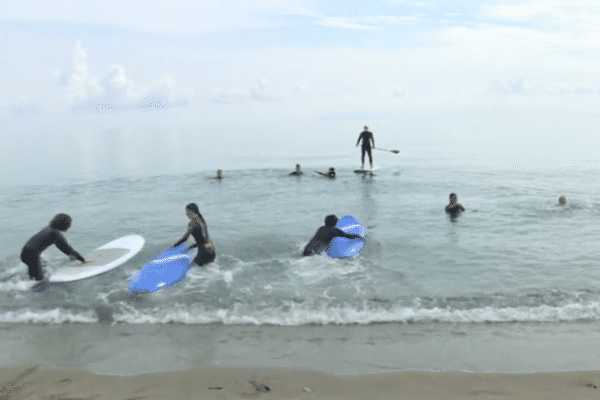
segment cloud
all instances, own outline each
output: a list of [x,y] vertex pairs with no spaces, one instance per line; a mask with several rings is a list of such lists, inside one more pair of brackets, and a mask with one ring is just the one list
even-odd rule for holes
[[228,104],[237,103],[245,101],[264,102],[277,102],[305,96],[310,94],[310,90],[306,86],[299,84],[294,85],[288,89],[278,91],[271,88],[267,79],[263,77],[248,88],[238,88],[224,89],[220,87],[215,87],[209,101],[216,104]]
[[393,16],[387,15],[352,17],[329,17],[313,13],[304,15],[310,17],[314,20],[314,24],[325,27],[348,30],[368,30],[381,28],[386,26],[397,25],[402,25],[411,22],[418,21],[418,18],[410,16]]
[[86,54],[78,41],[74,54],[72,70],[68,73],[57,72],[59,87],[63,88],[67,100],[71,105],[73,111],[87,113],[130,111],[131,110],[156,111],[163,110],[174,107],[187,107],[190,103],[177,90],[174,78],[165,75],[148,86],[138,86],[126,73],[124,68],[119,65],[113,65],[109,73],[101,79],[90,76]]

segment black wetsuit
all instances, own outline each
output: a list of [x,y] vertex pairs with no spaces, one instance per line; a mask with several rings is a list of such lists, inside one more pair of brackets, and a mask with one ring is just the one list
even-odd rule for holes
[[372,132],[368,131],[362,131],[358,139],[357,144],[362,140],[361,153],[361,161],[364,166],[365,153],[368,153],[370,165],[372,166],[373,163],[371,147],[371,140],[374,147],[374,138]]
[[43,280],[43,275],[42,266],[40,260],[40,255],[45,249],[54,244],[60,250],[67,255],[75,258],[82,262],[85,262],[84,258],[69,245],[64,237],[59,230],[52,228],[48,226],[32,237],[30,239],[25,245],[22,250],[20,256],[21,261],[27,265],[29,269],[30,279]]
[[323,226],[319,228],[314,236],[306,246],[303,252],[303,256],[308,256],[319,253],[336,237],[344,237],[350,239],[361,238],[361,235],[352,234],[348,234],[339,229],[335,227]]
[[459,203],[453,203],[455,204],[450,204],[446,206],[445,210],[449,215],[452,220],[454,220],[459,216],[461,212],[465,210],[463,206]]
[[196,241],[195,245],[190,246],[190,248],[198,247],[198,252],[193,262],[200,266],[210,263],[215,260],[216,254],[214,246],[208,234],[207,228],[204,219],[200,216],[201,222],[194,220],[190,221],[187,232],[178,242],[173,245],[173,247],[177,247],[183,243],[192,235]]

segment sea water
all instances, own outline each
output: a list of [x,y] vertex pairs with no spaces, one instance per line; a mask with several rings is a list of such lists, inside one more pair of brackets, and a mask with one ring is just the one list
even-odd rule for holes
[[[0,277],[18,274],[0,283],[0,323],[18,324],[96,323],[98,305],[110,307],[115,322],[129,324],[240,324],[294,326],[310,324],[431,323],[464,323],[479,324],[515,322],[538,323],[596,321],[600,319],[600,226],[600,198],[597,191],[600,174],[596,169],[496,168],[408,159],[379,169],[374,176],[353,174],[353,163],[339,166],[334,181],[320,176],[308,167],[300,177],[288,176],[290,168],[227,169],[225,181],[212,181],[213,171],[145,176],[127,176],[99,179],[72,179],[36,185],[6,184],[0,194],[0,218],[4,224],[0,236]],[[25,267],[17,260],[22,245],[58,212],[71,214],[74,223],[65,238],[82,255],[123,235],[140,234],[147,240],[142,251],[122,266],[97,278],[51,287],[41,292],[30,291]],[[157,254],[176,242],[187,231],[186,205],[197,202],[217,251],[216,261],[203,268],[193,267],[181,283],[152,294],[129,295],[128,280]],[[326,256],[300,257],[303,248],[324,220],[326,214],[354,215],[366,227],[366,244],[362,252],[352,259],[333,259]],[[43,253],[47,275],[69,260],[53,246]],[[466,211],[453,221],[443,212],[450,192],[456,192]],[[566,195],[568,206],[558,206],[558,196]]]

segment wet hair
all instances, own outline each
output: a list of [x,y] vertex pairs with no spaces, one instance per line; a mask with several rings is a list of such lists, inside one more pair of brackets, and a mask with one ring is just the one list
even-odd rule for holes
[[200,215],[200,212],[198,207],[197,204],[193,203],[190,203],[186,206],[186,210],[189,210],[193,212],[198,215]]
[[326,216],[325,221],[325,225],[329,227],[334,227],[338,221],[338,218],[333,214]]
[[566,197],[564,196],[560,196],[559,199],[559,204],[563,205],[566,204]]
[[60,231],[65,231],[69,229],[71,225],[72,221],[72,219],[69,215],[62,213],[58,213],[60,214],[55,215],[52,220],[51,220],[49,225],[51,228],[56,229]]
[[451,193],[449,196],[450,199],[457,199],[457,195],[455,193]]

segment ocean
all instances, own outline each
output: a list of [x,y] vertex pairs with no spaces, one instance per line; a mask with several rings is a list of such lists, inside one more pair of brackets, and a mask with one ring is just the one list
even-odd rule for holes
[[[468,326],[465,335],[474,334],[485,327],[519,323],[542,334],[554,332],[556,325],[596,323],[600,318],[600,228],[596,222],[600,216],[599,171],[594,169],[505,168],[409,159],[383,166],[372,177],[354,174],[352,161],[341,160],[335,181],[324,178],[313,172],[330,167],[320,159],[308,164],[301,177],[288,176],[294,167],[225,170],[226,180],[212,181],[213,171],[189,173],[73,180],[43,185],[5,185],[0,195],[0,217],[5,228],[0,233],[0,276],[21,273],[0,283],[0,322],[5,326],[73,324],[98,324],[98,306],[112,309],[113,325],[150,326],[164,325],[274,327],[331,326],[352,327],[384,323],[427,331],[433,326]],[[147,240],[143,250],[122,266],[104,275],[78,282],[51,286],[41,293],[28,290],[26,271],[17,259],[22,245],[58,212],[71,214],[74,223],[65,238],[82,255],[109,241],[128,234],[139,234]],[[187,229],[186,203],[197,202],[217,251],[216,261],[204,268],[193,267],[187,277],[177,285],[154,293],[129,295],[128,280],[157,254],[177,241]],[[302,250],[328,214],[355,216],[366,228],[366,244],[361,254],[351,259],[332,259],[325,255],[301,257]],[[443,212],[451,192],[457,193],[459,202],[467,209],[454,221]],[[68,258],[53,247],[44,253],[48,273],[64,264]],[[567,207],[557,205],[561,194],[567,197]]]

